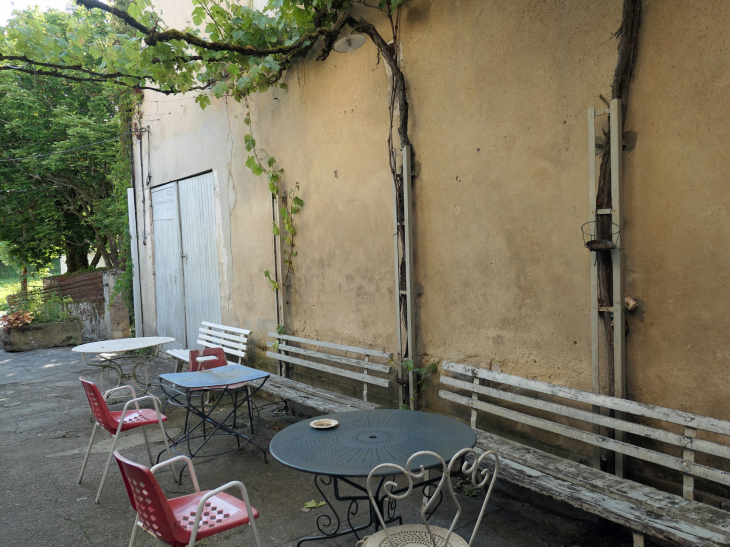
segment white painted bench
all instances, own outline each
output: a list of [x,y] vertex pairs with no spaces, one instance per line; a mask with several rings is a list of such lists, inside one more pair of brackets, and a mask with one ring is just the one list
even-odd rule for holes
[[[242,359],[246,356],[247,339],[250,334],[250,330],[227,326],[203,321],[199,329],[197,343],[202,346],[210,348],[220,347],[224,349],[226,354],[230,354],[237,357],[237,363],[241,364]],[[180,372],[184,363],[189,363],[189,349],[170,349],[165,352],[178,360],[176,372]]]
[[[278,342],[278,351],[267,351],[267,356],[281,363],[278,375],[272,374],[261,390],[287,401],[292,401],[325,413],[343,412],[360,409],[373,409],[381,406],[368,401],[368,384],[388,388],[391,378],[379,376],[372,373],[380,373],[388,375],[391,371],[390,365],[393,355],[386,352],[331,343],[274,333],[268,333],[275,341],[267,341],[267,346],[275,350]],[[357,380],[363,383],[362,400],[289,379],[290,369],[294,365],[306,368],[309,373],[324,374]],[[387,362],[383,363],[371,362],[370,358],[376,358]],[[333,354],[332,350],[348,355]],[[301,348],[302,344],[315,349]]]
[[[496,450],[500,456],[500,478],[546,495],[627,527],[634,532],[634,546],[644,546],[644,533],[685,547],[730,545],[730,513],[707,504],[694,501],[694,478],[699,477],[730,487],[730,473],[713,466],[702,457],[703,463],[694,462],[696,452],[729,459],[730,446],[697,438],[697,430],[730,436],[730,422],[665,408],[573,389],[446,361],[441,368],[452,375],[441,375],[441,386],[440,397],[471,408],[471,424],[478,434],[477,448]],[[627,456],[660,465],[683,474],[683,497],[610,474],[489,433],[476,428],[477,410],[583,442]],[[642,447],[623,440],[624,434],[650,440],[652,448]],[[560,417],[559,422],[522,412],[522,407]],[[596,432],[597,427],[615,429],[615,440]],[[617,418],[592,412],[599,407],[615,411]],[[657,451],[655,446],[675,446],[667,452],[682,453],[681,457]],[[666,430],[655,426],[657,421],[672,424]],[[574,427],[575,421],[586,422],[585,430]],[[640,417],[637,421],[626,420],[625,413]],[[559,398],[572,402],[571,406],[554,401]],[[683,434],[676,433],[677,425],[684,429]]]

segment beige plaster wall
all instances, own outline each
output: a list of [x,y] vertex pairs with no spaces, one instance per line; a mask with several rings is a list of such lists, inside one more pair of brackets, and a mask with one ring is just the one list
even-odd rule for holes
[[[403,14],[402,54],[411,107],[410,131],[418,176],[414,179],[418,350],[424,361],[455,360],[583,389],[590,389],[589,253],[582,247],[580,226],[588,217],[586,107],[609,96],[618,42],[610,36],[620,25],[621,0],[451,1],[413,0]],[[717,0],[700,3],[646,0],[638,62],[625,129],[637,132],[636,147],[625,154],[627,291],[641,302],[641,310],[628,319],[628,391],[630,398],[730,419],[725,366],[729,348],[725,337],[728,265],[722,242],[728,240],[726,176],[722,167],[728,154],[727,102],[730,64],[726,35],[730,4]],[[299,256],[289,293],[291,330],[308,337],[395,350],[395,318],[391,179],[387,163],[388,79],[371,43],[349,55],[334,54],[323,64],[310,58],[292,67],[286,77],[288,91],[274,90],[250,99],[256,139],[284,168],[287,188],[299,181],[305,206],[297,219]],[[272,268],[269,197],[265,181],[254,177],[245,166],[243,106],[218,100],[203,113],[190,98],[176,102],[146,104],[145,115],[151,122],[154,185],[213,168],[218,178],[222,227],[231,257],[224,261],[230,290],[221,292],[225,321],[250,328],[259,347],[274,324],[274,298],[262,272]],[[424,400],[430,409],[457,413],[438,399],[433,386]]]

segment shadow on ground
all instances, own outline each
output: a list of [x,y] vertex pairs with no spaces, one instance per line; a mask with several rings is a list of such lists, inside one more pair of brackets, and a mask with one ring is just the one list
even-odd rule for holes
[[[84,364],[70,349],[62,348],[13,354],[0,351],[0,474],[4,483],[0,495],[2,544],[9,546],[127,546],[135,517],[114,462],[99,505],[93,502],[107,455],[102,449],[91,455],[82,485],[75,484],[93,424],[84,392],[77,378],[82,375],[98,383],[98,370]],[[194,461],[201,487],[209,490],[233,479],[245,482],[253,505],[260,511],[259,530],[264,547],[294,546],[299,538],[317,533],[317,520],[327,522],[328,506],[304,512],[303,504],[311,499],[322,501],[311,476],[282,466],[270,456],[266,464],[260,450],[246,446],[240,452]],[[495,492],[474,545],[481,547],[615,547],[632,545],[627,531],[607,523],[569,519],[522,502],[502,492]],[[280,413],[275,405],[261,411],[261,427],[256,439],[264,448],[278,431],[301,418]],[[483,498],[467,496],[462,491],[458,495],[464,511],[457,532],[468,539]],[[130,432],[121,453],[132,459],[147,464],[149,460],[140,433]],[[217,536],[219,546],[254,545],[251,531],[246,526]],[[193,491],[188,476],[180,487],[174,484],[170,473],[161,473],[159,481],[170,497]],[[413,496],[408,503],[400,502],[398,509],[407,522],[416,522],[420,498]],[[168,429],[172,431],[184,428],[184,412],[168,406]],[[352,535],[332,540],[314,542],[306,545],[355,546],[356,538]],[[444,502],[431,522],[447,526],[453,509]],[[158,356],[153,365],[153,373],[174,371],[173,360]],[[138,535],[137,546],[161,545],[146,534]],[[223,449],[232,439],[216,439]],[[362,515],[354,517],[355,524],[367,522]],[[110,438],[104,433],[97,435],[97,443]],[[337,506],[341,515],[346,514],[347,506]],[[161,441],[153,446],[161,451]]]

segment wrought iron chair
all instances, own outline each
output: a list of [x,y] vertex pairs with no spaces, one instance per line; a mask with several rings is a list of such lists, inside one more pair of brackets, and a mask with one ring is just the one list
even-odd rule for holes
[[[159,424],[169,459],[173,457],[169,447],[163,423],[168,418],[160,412],[158,399],[151,395],[136,397],[136,392],[132,386],[121,386],[105,391],[103,395],[93,382],[86,380],[82,377],[80,379],[85,391],[94,417],[95,423],[77,483],[81,483],[98,427],[104,429],[111,434],[114,439],[109,454],[98,491],[94,502],[98,504],[108,472],[113,453],[122,432],[148,425]],[[128,400],[121,411],[112,411],[108,408],[107,400],[110,395],[125,390],[130,391],[132,398]],[[146,431],[143,427],[142,431],[151,464],[154,462]],[[154,409],[140,409],[139,402],[151,399]]]
[[[139,528],[143,529],[159,540],[173,547],[195,546],[196,541],[206,538],[215,545],[214,540],[211,536],[245,524],[250,524],[257,547],[261,545],[255,521],[259,512],[251,506],[247,491],[243,483],[239,481],[232,481],[214,490],[201,492],[192,462],[187,456],[178,456],[149,468],[131,461],[114,452],[117,461],[122,474],[132,507],[137,513],[129,547],[134,546]],[[158,470],[177,461],[184,461],[188,466],[195,493],[175,498],[168,499],[162,490],[154,474]],[[232,488],[238,488],[242,496],[242,500],[222,492]]]
[[[395,547],[405,545],[422,545],[426,547],[471,547],[475,538],[495,483],[499,466],[499,456],[493,451],[488,451],[479,455],[474,448],[466,448],[459,451],[447,465],[438,454],[428,451],[417,452],[410,457],[405,468],[395,464],[382,464],[375,467],[368,476],[367,489],[371,504],[375,511],[382,529],[358,542],[357,547]],[[396,469],[408,479],[408,485],[402,493],[393,490],[399,486],[391,480],[382,485],[386,497],[396,501],[404,499],[414,490],[413,479],[425,479],[427,472],[422,465],[419,471],[412,471],[413,460],[422,456],[430,456],[439,460],[441,464],[442,476],[436,488],[431,494],[420,512],[422,524],[393,526],[387,528],[380,508],[373,495],[372,481],[378,471],[386,468],[390,471]],[[452,472],[462,463],[461,471],[470,477],[472,486],[482,490],[488,485],[479,515],[468,543],[453,531],[461,514],[461,507],[454,493],[451,477]],[[426,515],[440,504],[444,488],[456,506],[456,514],[448,530],[428,524]],[[488,468],[480,469],[482,463],[491,456],[494,460],[492,472]],[[387,502],[384,497],[383,504]]]

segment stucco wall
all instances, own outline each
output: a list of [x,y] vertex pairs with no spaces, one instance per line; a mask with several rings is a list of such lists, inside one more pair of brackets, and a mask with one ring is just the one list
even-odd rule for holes
[[[610,36],[620,25],[621,0],[445,1],[413,0],[403,13],[402,54],[411,107],[410,131],[418,176],[414,179],[418,352],[426,362],[446,359],[484,366],[499,366],[503,372],[590,390],[589,254],[582,246],[580,226],[588,217],[586,107],[609,96],[618,42]],[[633,399],[728,419],[726,314],[728,263],[722,242],[730,237],[725,161],[728,154],[727,97],[730,63],[726,36],[730,4],[717,0],[700,3],[645,1],[638,62],[625,128],[638,134],[634,149],[625,153],[625,209],[626,289],[642,306],[629,320],[627,347],[628,395]],[[288,90],[275,90],[249,99],[256,138],[284,167],[287,188],[299,182],[306,205],[298,218],[296,270],[290,291],[292,331],[309,337],[394,351],[395,319],[391,181],[387,162],[388,78],[370,43],[350,55],[333,54],[325,63],[303,60],[287,73]],[[218,179],[222,230],[230,256],[221,261],[230,289],[221,291],[225,322],[253,329],[252,340],[261,347],[267,330],[275,327],[273,294],[262,274],[273,267],[268,186],[245,168],[243,105],[216,99],[204,112],[191,99],[148,95],[144,113],[151,126],[153,185],[213,169]],[[457,412],[437,399],[433,386],[424,399],[430,409]],[[149,266],[142,268],[147,323],[151,279]],[[181,25],[181,14],[169,22]]]

